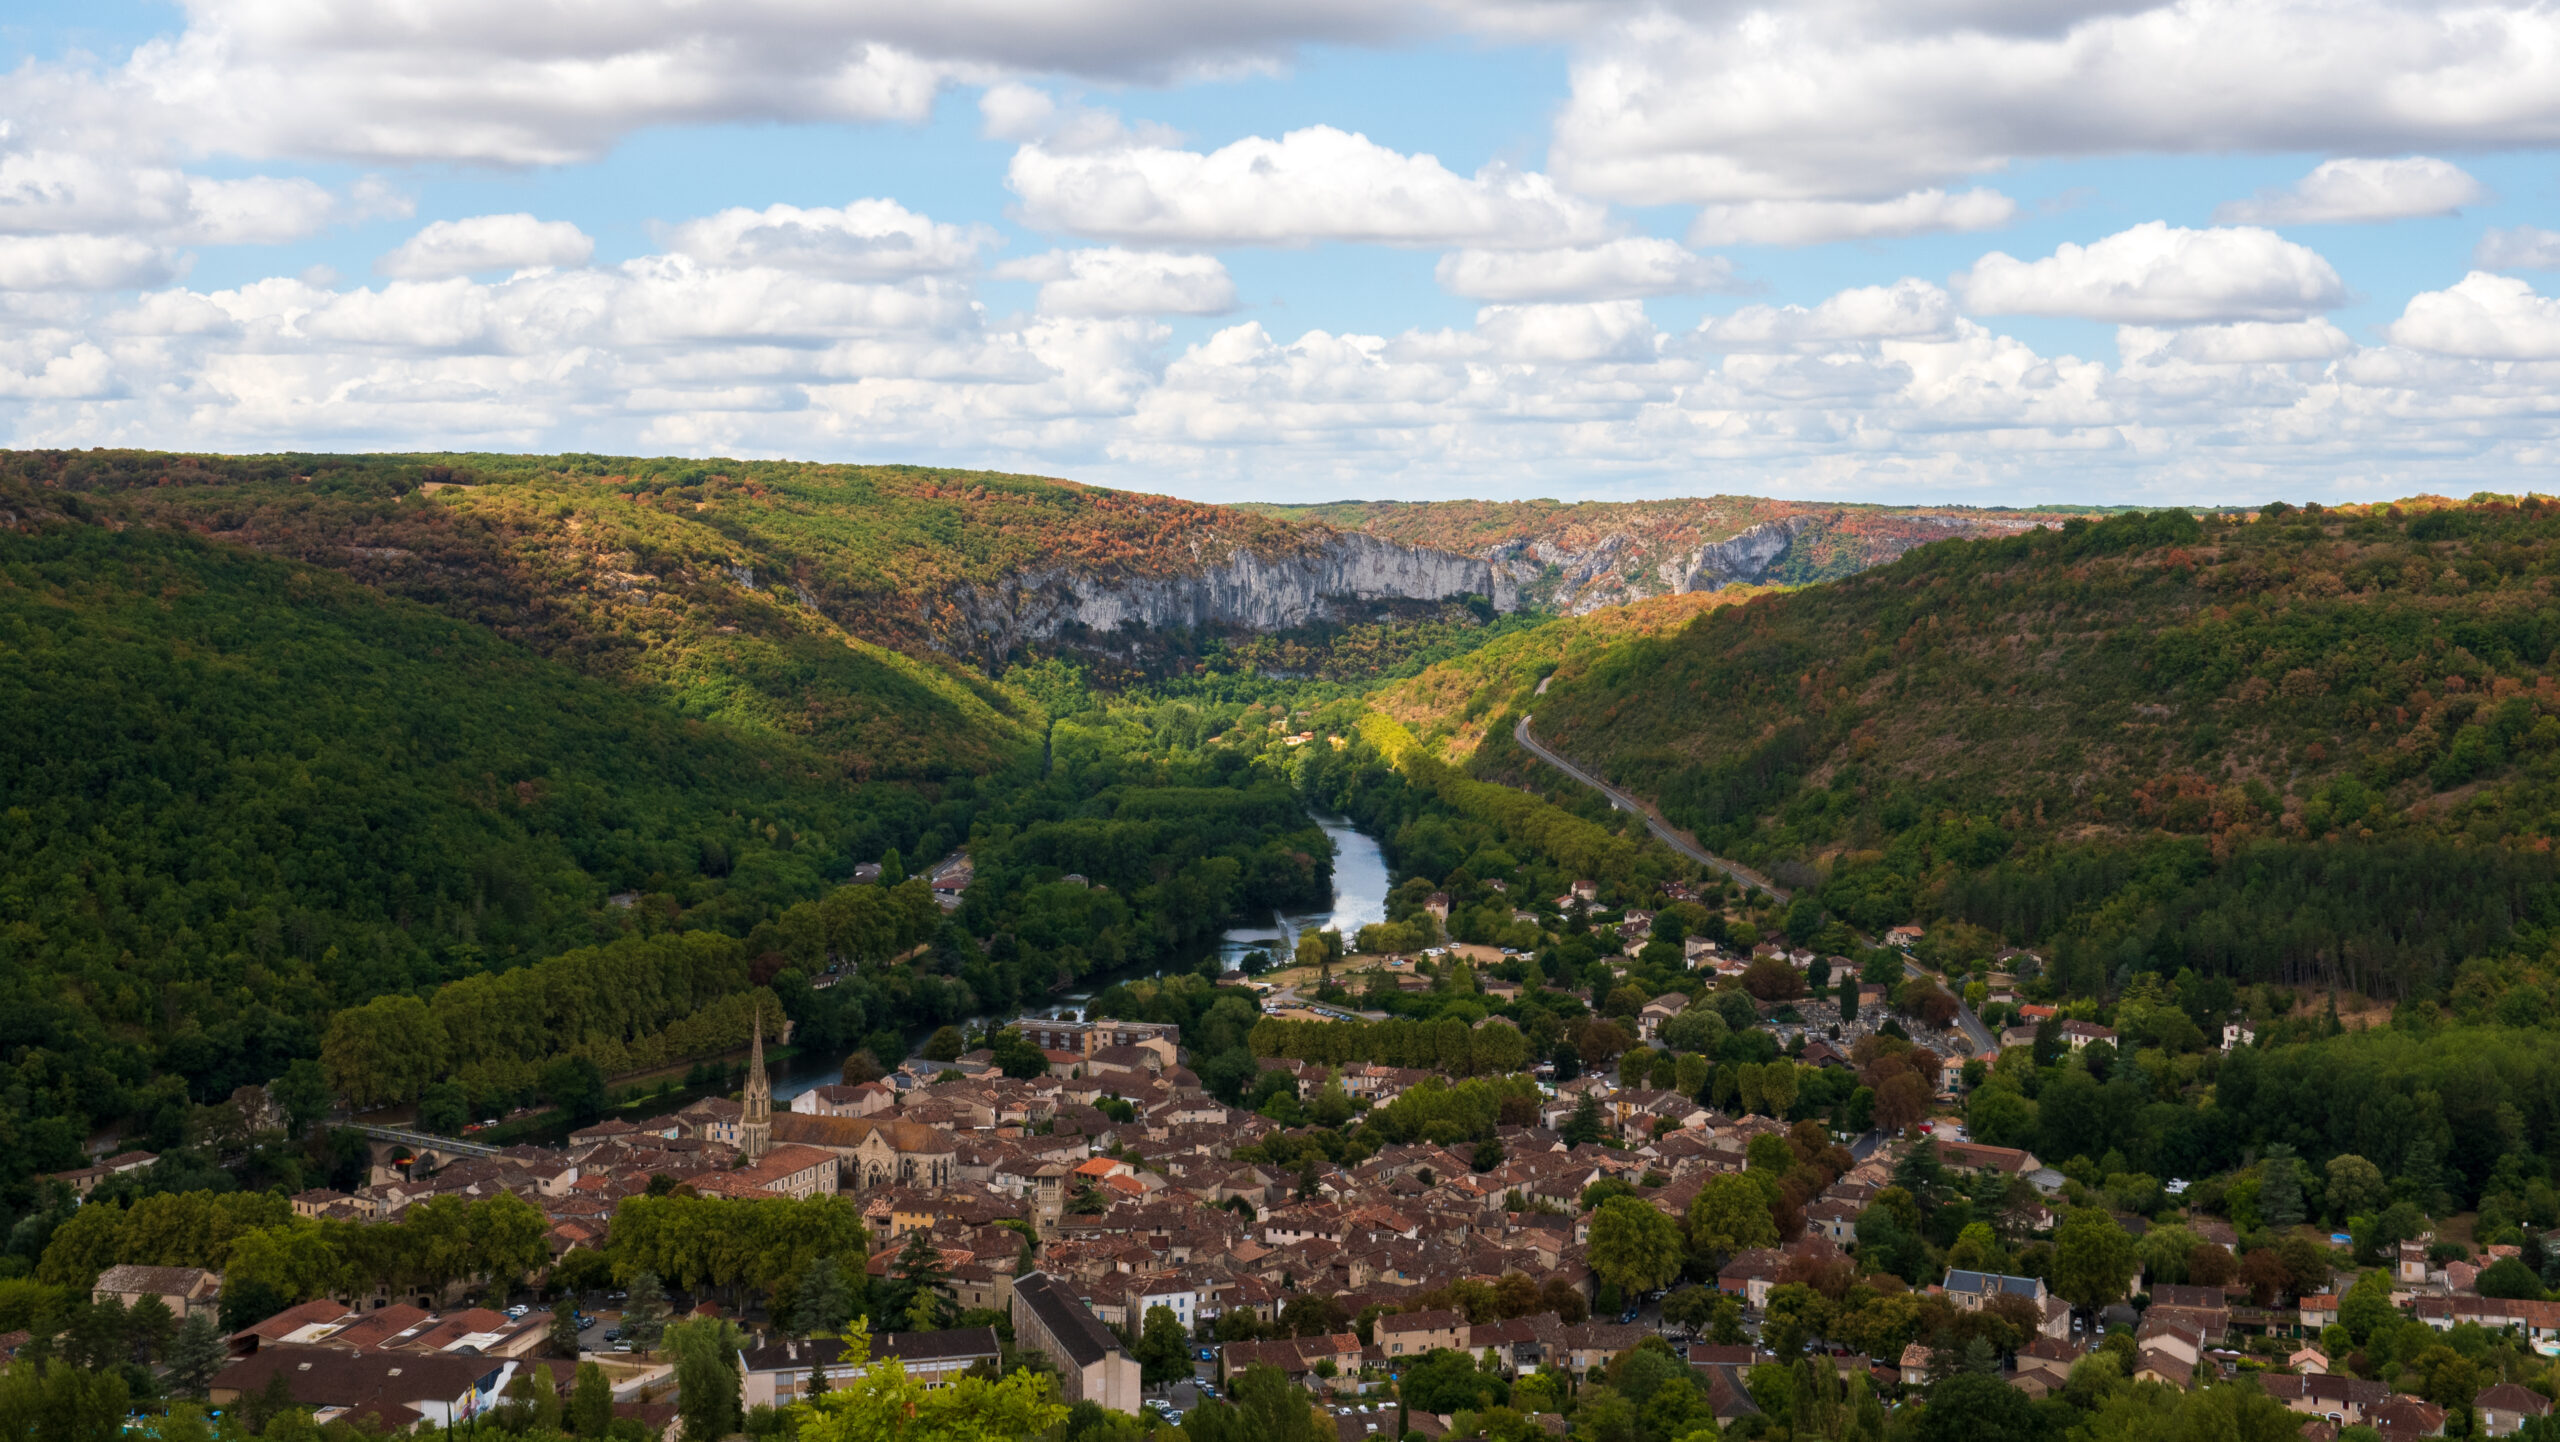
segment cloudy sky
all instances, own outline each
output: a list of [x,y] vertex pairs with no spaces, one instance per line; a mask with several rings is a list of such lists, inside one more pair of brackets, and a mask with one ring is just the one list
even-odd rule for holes
[[1221,499],[1756,493],[1897,501],[2242,501],[2547,489],[2560,444],[2560,5],[2378,0],[1795,0],[1783,5],[1548,0],[204,0],[34,0],[0,25],[0,441],[224,450],[433,448],[747,455],[985,465]]

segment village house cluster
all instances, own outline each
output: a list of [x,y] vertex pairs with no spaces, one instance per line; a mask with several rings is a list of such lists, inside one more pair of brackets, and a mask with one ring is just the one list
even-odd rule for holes
[[[1753,1141],[1791,1130],[1768,1115],[1727,1115],[1678,1091],[1622,1086],[1597,1073],[1551,1086],[1527,1120],[1498,1128],[1492,1164],[1472,1145],[1391,1144],[1353,1165],[1284,1167],[1253,1159],[1279,1125],[1206,1093],[1172,1025],[1029,1016],[1015,1024],[1050,1060],[1048,1076],[1008,1079],[984,1052],[909,1065],[887,1080],[814,1087],[777,1110],[758,1035],[741,1099],[705,1098],[655,1119],[589,1126],[559,1148],[489,1148],[412,1181],[389,1167],[356,1193],[309,1192],[293,1200],[302,1215],[388,1220],[429,1197],[516,1194],[543,1212],[554,1257],[607,1244],[618,1202],[672,1182],[726,1197],[854,1196],[870,1229],[875,1276],[920,1238],[936,1255],[949,1304],[1004,1315],[1018,1348],[1045,1356],[1066,1399],[1134,1411],[1147,1399],[1131,1344],[1152,1309],[1165,1308],[1226,1372],[1275,1367],[1328,1403],[1346,1436],[1377,1426],[1376,1404],[1400,1369],[1438,1349],[1467,1351],[1512,1378],[1544,1371],[1582,1382],[1659,1333],[1695,1368],[1721,1422],[1758,1411],[1745,1378],[1765,1352],[1697,1339],[1642,1312],[1596,1316],[1587,1190],[1612,1179],[1675,1220],[1717,1177],[1746,1169]],[[551,1314],[437,1309],[444,1297],[311,1301],[234,1335],[215,1399],[245,1395],[283,1373],[299,1400],[395,1426],[464,1418],[487,1406],[520,1367],[540,1365]],[[2132,1334],[2131,1377],[2186,1388],[2239,1373],[2245,1337],[2313,1338],[2338,1315],[2336,1295],[2306,1296],[2297,1308],[2252,1308],[2220,1288],[2154,1284],[2140,1313],[2118,1307],[2092,1328],[2041,1279],[1954,1268],[1922,1290],[1957,1308],[2021,1319],[2029,1339],[2000,1365],[2003,1378],[2032,1397],[2053,1392],[2109,1329]],[[1862,1138],[1848,1168],[1801,1208],[1801,1232],[1733,1256],[1713,1282],[1756,1327],[1777,1287],[1848,1263],[1860,1224],[1919,1138]],[[2266,1392],[2307,1417],[2311,1442],[2361,1424],[2396,1442],[2442,1435],[2444,1409],[2348,1375],[2307,1342],[2259,1379]],[[2480,1297],[2473,1262],[2431,1263],[2424,1242],[2402,1246],[2393,1278],[2401,1308],[2440,1330],[2465,1322],[2560,1341],[2560,1304]],[[2032,1152],[1977,1144],[1942,1130],[1930,1143],[1949,1174],[2007,1182],[1997,1224],[2011,1236],[2049,1235],[2069,1184]],[[803,1396],[813,1374],[845,1380],[840,1344],[763,1332],[741,1356],[746,1406]],[[1275,1056],[1261,1061],[1310,1103],[1332,1085],[1367,1106],[1384,1106],[1437,1073],[1361,1063],[1329,1067]],[[995,1361],[1003,1350],[993,1329],[966,1327],[877,1339],[928,1384]],[[220,1279],[185,1269],[117,1267],[99,1279],[100,1296],[160,1296],[178,1317],[215,1303]],[[1942,1376],[1949,1359],[1916,1345],[1895,1358],[1837,1353],[1835,1363],[1894,1396]],[[1781,1029],[1801,1066],[1847,1066],[1852,1033],[1809,999]],[[2500,1385],[2480,1396],[2485,1430],[2503,1436],[2550,1407],[2536,1392]],[[1436,1301],[1460,1283],[1498,1285],[1529,1305],[1481,1322]],[[1293,1301],[1329,1298],[1330,1329],[1290,1337]],[[1678,992],[1654,998],[1637,1020],[1648,1039],[1693,1001]],[[2184,1225],[2217,1246],[2237,1242],[2228,1223],[2198,1215]],[[1954,1027],[1919,1040],[1960,1062],[1969,1045]],[[1597,1114],[1603,1140],[1568,1141],[1568,1123]],[[671,1412],[633,1397],[626,1413],[663,1428]],[[2103,1037],[2064,1025],[2071,1046]]]

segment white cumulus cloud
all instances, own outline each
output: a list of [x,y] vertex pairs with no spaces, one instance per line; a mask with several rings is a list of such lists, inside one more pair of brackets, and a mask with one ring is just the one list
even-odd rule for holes
[[2062,5],[1805,0],[1797,4],[1639,7],[1581,25],[1570,98],[1555,123],[1550,169],[1584,193],[1637,204],[1785,199],[1877,199],[2042,157],[2311,150],[2346,155],[2560,143],[2560,10],[2525,0],[2123,0]]
[[1547,176],[1491,165],[1471,178],[1457,175],[1428,154],[1407,155],[1330,126],[1314,126],[1271,139],[1251,136],[1207,153],[1140,144],[1091,153],[1059,153],[1034,143],[1017,150],[1006,177],[1029,225],[1118,241],[1173,245],[1302,245],[1323,241],[1529,249],[1589,244],[1605,237],[1604,207],[1564,193]]
[[2172,324],[2251,320],[2297,320],[2344,304],[2347,290],[2334,269],[2317,253],[2266,230],[2252,227],[2185,229],[2154,220],[2084,246],[2064,242],[2052,256],[2028,262],[1994,251],[1951,282],[1970,313],[2064,316],[2132,324]]
[[1922,280],[1905,278],[1888,287],[1860,287],[1841,291],[1812,307],[1757,305],[1744,307],[1727,316],[1707,318],[1698,329],[1698,339],[1708,350],[1733,352],[1778,352],[1825,349],[1849,343],[1942,337],[1953,332],[1958,316],[1947,292]]
[[253,177],[234,180],[188,178],[188,216],[177,232],[188,242],[206,244],[276,244],[308,236],[367,207],[351,207],[322,186],[306,178]]
[[2204,325],[2173,329],[2127,326],[2119,331],[2119,349],[2128,356],[2160,354],[2197,365],[2231,365],[2328,361],[2354,352],[2355,344],[2346,333],[2324,318],[2298,322],[2240,322],[2224,325]]
[[679,225],[668,235],[668,248],[715,267],[759,266],[850,279],[873,279],[963,271],[975,265],[980,251],[996,243],[995,233],[987,227],[937,223],[888,199],[860,199],[839,208],[807,208],[778,204],[760,211],[737,207]]
[[2219,224],[2281,225],[2365,222],[2450,214],[2491,198],[2479,180],[2449,162],[2424,155],[2393,159],[2344,158],[2326,161],[2290,187],[2260,191],[2251,199],[2224,203],[2213,216]]
[[1158,314],[1214,315],[1234,310],[1237,299],[1234,283],[1222,263],[1212,256],[1139,252],[1114,247],[1058,251],[1000,265],[993,273],[999,278],[1040,282],[1036,307],[1045,315],[1107,317]]
[[1674,241],[1655,237],[1625,237],[1592,246],[1533,251],[1461,250],[1442,256],[1435,273],[1440,286],[1452,294],[1489,301],[1588,301],[1689,293],[1725,288],[1733,282],[1732,264],[1721,257],[1699,256]]
[[376,271],[401,280],[425,280],[487,271],[584,264],[592,254],[595,242],[570,221],[542,221],[527,212],[478,216],[433,222],[376,262]]
[[0,236],[0,291],[108,291],[163,284],[179,273],[176,259],[164,248],[131,236],[67,234]]
[[0,114],[31,114],[66,105],[97,111],[186,144],[248,154],[539,166],[592,159],[643,127],[752,121],[922,121],[943,87],[1036,73],[1155,83],[1281,67],[1303,43],[1385,43],[1448,28],[1450,18],[1424,3],[1374,5],[1356,0],[1238,0],[1214,6],[1159,0],[1064,5],[1038,0],[955,0],[929,5],[873,0],[814,6],[805,0],[673,0],[610,6],[579,0],[451,0],[427,6],[383,5],[371,0],[189,0],[184,31],[144,43],[119,67],[71,63],[32,66],[0,82]]
[[2492,228],[2485,233],[2475,247],[2472,264],[2477,268],[2487,270],[2560,269],[2560,233],[2528,224],[2505,228]]
[[1653,359],[1658,333],[1636,300],[1618,300],[1577,304],[1540,304],[1486,307],[1477,314],[1476,334],[1493,355],[1513,362],[1639,362]]
[[397,212],[402,202],[374,181],[360,182],[354,195],[342,196],[307,178],[260,175],[218,180],[119,151],[112,137],[91,133],[56,135],[12,148],[6,122],[0,122],[0,234],[111,234],[169,245],[280,243],[306,237],[336,222]]
[[[2560,316],[2519,282],[2487,274],[2413,304],[2387,344],[2358,348],[2323,320],[2125,327],[2116,363],[2046,352],[1961,317],[1946,292],[1917,279],[1844,291],[1812,306],[1750,306],[1677,338],[1661,333],[1638,300],[1487,305],[1469,327],[1384,334],[1235,325],[1181,348],[1154,317],[998,314],[954,275],[858,282],[666,253],[624,263],[345,287],[321,277],[277,277],[227,289],[154,291],[130,301],[0,294],[0,408],[14,444],[189,444],[230,449],[453,446],[910,459],[1019,469],[1228,498],[1330,496],[1354,485],[1401,495],[1694,494],[1702,468],[1762,492],[1847,498],[2182,499],[2244,471],[2305,494],[2387,497],[2529,471],[2560,446],[2550,395]],[[1075,281],[1074,254],[1030,266]]]
[[1762,200],[1707,205],[1690,227],[1689,240],[1696,245],[1757,244],[1799,246],[1846,240],[1874,239],[1937,232],[1967,232],[1999,228],[2013,220],[2017,207],[2011,198],[1994,190],[1977,188],[1954,194],[1933,187],[1883,201],[1825,200]]
[[2401,318],[2388,327],[2389,338],[2397,345],[2434,354],[2483,360],[2560,360],[2560,299],[2539,296],[2525,280],[2476,271],[2448,290],[2419,293],[2410,299]]
[[984,133],[989,139],[1036,143],[1052,153],[1079,154],[1137,145],[1174,146],[1180,143],[1180,135],[1169,127],[1144,122],[1132,127],[1114,110],[1077,104],[1061,104],[1047,90],[1008,80],[988,87],[979,98]]

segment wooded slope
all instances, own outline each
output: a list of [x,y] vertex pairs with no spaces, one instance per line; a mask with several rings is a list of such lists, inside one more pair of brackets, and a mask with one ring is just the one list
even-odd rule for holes
[[640,919],[606,903],[611,892],[651,891],[703,909],[697,926],[737,910],[739,924],[820,891],[859,857],[911,838],[927,805],[904,789],[848,787],[829,758],[799,740],[694,717],[548,660],[486,631],[318,569],[161,528],[112,529],[62,513],[31,525],[22,500],[0,549],[0,1045],[34,1084],[72,1087],[93,1115],[150,1108],[111,1100],[123,1086],[143,1086],[157,1052],[173,1074],[153,1081],[208,1100],[308,1053],[331,1010],[618,936]]
[[[2549,846],[2560,829],[2560,507],[2420,502],[2349,513],[2271,507],[2256,518],[2130,515],[2004,539],[1940,543],[1848,580],[1715,611],[1670,636],[1629,641],[1567,666],[1535,708],[1540,736],[1660,804],[1710,842],[1822,886],[1825,905],[1867,925],[1943,910],[1986,920],[2019,939],[2101,933],[2140,956],[2262,968],[2262,975],[2363,977],[2385,987],[2512,940],[2548,910]],[[1515,766],[1517,753],[1488,748],[1486,768]],[[2303,924],[2278,936],[2280,910]]]
[[74,496],[104,519],[172,526],[342,572],[387,594],[420,602],[698,716],[807,741],[855,778],[983,772],[1036,748],[1042,717],[1028,699],[939,650],[935,617],[957,588],[1060,567],[1101,575],[1153,575],[1195,566],[1220,548],[1280,553],[1322,532],[1237,511],[1029,477],[888,467],[480,455],[199,457],[137,452],[0,453],[0,508],[43,512]]

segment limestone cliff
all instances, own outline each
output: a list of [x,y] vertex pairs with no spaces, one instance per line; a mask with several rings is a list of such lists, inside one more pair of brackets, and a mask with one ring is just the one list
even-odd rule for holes
[[1635,502],[1350,502],[1249,508],[1278,519],[1317,521],[1344,531],[1485,559],[1517,585],[1527,603],[1577,615],[1649,596],[1707,591],[1744,583],[1806,584],[1842,578],[1894,559],[1916,546],[1954,537],[2012,534],[2065,520],[2064,514],[1943,506],[1824,505],[1736,495]]
[[1018,572],[989,583],[953,589],[929,614],[929,623],[945,648],[997,664],[1027,643],[1053,641],[1118,650],[1135,648],[1143,634],[1164,629],[1231,627],[1259,631],[1282,630],[1326,617],[1350,602],[1436,601],[1468,594],[1486,595],[1498,611],[1517,609],[1519,592],[1507,569],[1490,561],[1358,535],[1328,532],[1295,548],[1267,555],[1239,547],[1222,559],[1164,576],[1047,569]]
[[1793,516],[1752,526],[1726,541],[1703,546],[1681,562],[1668,563],[1663,569],[1675,592],[1715,591],[1726,584],[1756,582],[1767,576],[1789,550],[1798,534],[1815,524],[1811,516]]

